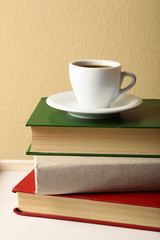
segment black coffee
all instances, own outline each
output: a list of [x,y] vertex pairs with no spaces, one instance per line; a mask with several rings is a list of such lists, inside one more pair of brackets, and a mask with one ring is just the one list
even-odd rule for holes
[[81,65],[81,67],[85,67],[94,68],[109,68],[113,66],[101,65]]

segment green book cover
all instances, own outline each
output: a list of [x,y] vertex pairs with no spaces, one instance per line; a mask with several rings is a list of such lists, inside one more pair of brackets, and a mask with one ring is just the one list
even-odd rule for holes
[[31,144],[30,144],[26,152],[26,155],[41,155],[50,156],[54,155],[69,156],[93,156],[106,157],[104,156],[109,157],[118,157],[131,158],[129,157],[134,158],[132,157],[139,158],[160,158],[160,155],[143,154],[95,154],[87,153],[89,154],[77,153],[55,153],[33,152],[31,150]]
[[84,119],[76,118],[63,111],[55,109],[47,105],[46,98],[41,98],[41,99],[37,106],[30,117],[25,126],[41,126],[74,127],[92,127],[125,128],[160,128],[160,99],[144,99],[142,105],[134,109],[126,111],[116,115],[116,116],[111,118],[98,120]]

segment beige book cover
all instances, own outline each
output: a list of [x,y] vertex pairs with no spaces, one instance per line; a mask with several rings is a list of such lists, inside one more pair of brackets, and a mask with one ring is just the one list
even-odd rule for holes
[[131,158],[109,157],[67,156],[46,156],[40,155],[35,157],[35,171],[36,193],[39,194],[58,194],[81,193],[103,192],[144,191],[155,191],[160,190],[160,158]]

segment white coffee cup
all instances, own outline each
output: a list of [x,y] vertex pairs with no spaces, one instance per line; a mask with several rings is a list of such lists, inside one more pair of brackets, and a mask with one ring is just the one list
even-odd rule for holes
[[[112,102],[116,100],[120,95],[132,88],[136,81],[136,78],[134,74],[129,72],[121,72],[121,64],[117,62],[108,60],[77,60],[69,63],[69,73],[71,84],[79,106],[82,108],[94,109],[101,108],[108,108]],[[131,83],[126,87],[122,89],[121,88],[122,83],[125,76],[131,77]]]

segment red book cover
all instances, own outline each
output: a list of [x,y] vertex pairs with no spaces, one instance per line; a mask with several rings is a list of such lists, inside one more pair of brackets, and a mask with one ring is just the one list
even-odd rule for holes
[[[107,202],[125,204],[146,207],[160,208],[160,192],[128,192],[126,193],[102,193],[80,194],[76,194],[58,195],[58,197],[62,197],[73,198],[88,200],[95,201]],[[160,227],[154,227],[129,224],[112,222],[95,220],[90,219],[86,219],[71,217],[53,215],[43,214],[33,213],[20,211],[17,207],[16,209],[15,207],[14,212],[20,215],[27,216],[41,217],[65,220],[84,222],[115,226],[122,227],[132,228],[137,229],[149,230],[156,231],[160,231]],[[33,170],[25,177],[13,188],[12,192],[21,192],[26,193],[35,194],[35,179],[34,170]]]

